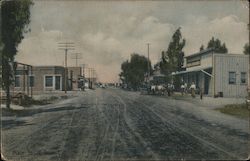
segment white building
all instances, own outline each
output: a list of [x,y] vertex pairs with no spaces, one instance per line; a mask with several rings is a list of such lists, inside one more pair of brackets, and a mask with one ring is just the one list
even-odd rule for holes
[[213,49],[207,49],[202,51],[185,57],[184,60],[184,65],[185,71],[177,72],[172,75],[177,76],[181,76],[184,82],[188,83],[189,86],[193,81],[197,87],[203,90],[203,93],[212,96],[218,95],[226,97],[243,97],[247,96],[247,88],[249,73],[249,56],[241,54],[227,54],[215,53]]

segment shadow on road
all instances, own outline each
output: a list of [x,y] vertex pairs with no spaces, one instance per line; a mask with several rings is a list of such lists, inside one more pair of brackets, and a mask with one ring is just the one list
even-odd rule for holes
[[2,120],[2,129],[12,129],[17,126],[22,126],[33,125],[30,123],[25,122],[27,121],[21,120]]
[[78,109],[87,108],[90,106],[83,104],[80,105],[76,107],[77,106],[71,106],[73,105],[59,107],[53,108],[54,107],[50,108],[42,109],[43,108],[35,109],[28,109],[20,110],[6,109],[2,109],[2,116],[10,116],[23,117],[30,116],[41,113],[53,112],[64,111],[76,110]]

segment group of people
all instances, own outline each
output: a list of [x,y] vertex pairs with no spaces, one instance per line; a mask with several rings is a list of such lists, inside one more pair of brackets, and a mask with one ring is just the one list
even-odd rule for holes
[[165,91],[167,92],[168,96],[171,96],[174,92],[174,85],[173,83],[169,83],[166,85],[150,85],[150,88],[148,88],[148,93],[151,94],[157,94],[164,95]]
[[[173,83],[169,83],[166,85],[151,85],[149,89],[148,88],[148,93],[155,94],[164,94],[165,92],[166,91],[168,95],[169,96],[173,95],[175,88],[174,84]],[[197,88],[194,82],[191,83],[190,87],[188,87],[188,84],[183,82],[180,87],[181,89],[181,94],[183,95],[188,93],[189,90],[190,92],[192,97],[195,98],[195,96]],[[202,98],[202,92],[200,92],[201,94],[201,100]]]
[[173,94],[174,90],[174,85],[169,83],[170,84],[164,85],[150,85],[148,89],[148,93],[151,94],[157,94],[164,95],[165,91],[167,91],[169,97],[170,96]]
[[[195,83],[193,81],[189,88],[191,92],[191,96],[194,98],[195,97],[196,87]],[[185,94],[183,93],[188,93],[188,88],[187,83],[183,83],[181,86],[181,92],[183,96]],[[202,100],[202,96],[201,94],[201,98]]]
[[175,88],[173,83],[168,83],[167,86],[167,90],[168,96],[171,96],[174,92],[174,90]]

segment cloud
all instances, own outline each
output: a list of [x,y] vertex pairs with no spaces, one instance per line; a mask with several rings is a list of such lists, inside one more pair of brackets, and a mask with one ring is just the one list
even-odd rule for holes
[[[123,19],[119,19],[115,20],[115,23],[116,28],[113,28],[111,31],[104,33],[104,31],[100,31],[96,33],[86,33],[82,35],[81,41],[83,45],[81,49],[84,53],[84,61],[89,62],[94,62],[93,64],[96,68],[99,66],[103,66],[97,71],[101,78],[108,78],[116,79],[120,71],[120,65],[124,60],[129,59],[130,54],[134,53],[134,52],[142,54],[146,56],[147,50],[146,43],[151,42],[150,53],[150,58],[154,63],[159,60],[159,54],[166,44],[166,38],[171,37],[171,33],[175,30],[173,25],[159,22],[157,18],[150,16],[143,19],[138,19],[132,16],[125,20]],[[107,77],[111,75],[109,74],[105,74],[104,77],[100,76],[105,72],[100,69],[106,69],[114,77]],[[109,24],[109,23],[114,24],[108,21],[108,24],[103,24],[104,26]],[[129,32],[129,35],[124,34]],[[121,23],[123,25],[117,25]]]
[[214,37],[219,39],[223,42],[225,42],[230,54],[231,53],[242,54],[243,52],[243,47],[245,43],[249,41],[248,35],[247,24],[243,22],[239,21],[239,19],[234,15],[229,15],[222,18],[216,18],[210,21],[204,17],[193,16],[189,17],[189,21],[193,23],[183,24],[182,30],[183,36],[188,41],[184,50],[187,55],[191,54],[198,51],[202,43],[205,47],[206,47],[209,40],[214,36]]
[[63,62],[59,60],[63,60],[64,59],[59,59],[57,58],[62,58],[62,55],[59,55],[58,48],[58,41],[59,43],[63,36],[62,32],[55,30],[46,31],[42,28],[41,31],[37,36],[32,36],[25,38],[22,42],[18,47],[18,53],[16,57],[16,60],[34,65],[47,65],[58,64],[62,65],[64,63]]
[[19,46],[19,52],[16,58],[18,61],[34,65],[63,65],[64,61],[64,51],[58,50],[58,42],[66,41],[73,41],[75,44],[75,51],[69,51],[68,65],[71,66],[75,65],[75,61],[71,58],[71,54],[75,52],[82,52],[82,58],[78,64],[87,64],[91,67],[96,68],[99,80],[108,82],[111,81],[117,81],[121,63],[130,57],[133,52],[147,56],[147,47],[146,43],[150,43],[150,58],[154,65],[159,59],[163,50],[167,50],[168,45],[175,30],[181,25],[183,37],[188,41],[184,49],[186,55],[198,51],[201,44],[207,45],[207,42],[214,36],[225,42],[230,52],[237,53],[241,53],[244,45],[248,41],[247,28],[244,13],[248,14],[248,10],[240,9],[242,5],[236,1],[227,3],[218,2],[214,3],[204,2],[175,2],[171,1],[167,2],[159,1],[128,1],[116,2],[110,1],[106,2],[96,1],[95,2],[87,1],[82,2],[78,1],[36,1],[31,11],[31,22],[30,24],[31,32],[26,35],[25,38]]

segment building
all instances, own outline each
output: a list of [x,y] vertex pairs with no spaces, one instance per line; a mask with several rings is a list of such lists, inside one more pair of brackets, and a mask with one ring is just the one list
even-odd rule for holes
[[95,70],[92,68],[84,68],[83,73],[85,74],[83,74],[85,79],[85,83],[83,84],[85,84],[85,88],[90,88],[90,89],[94,88],[94,87],[97,82],[97,76]]
[[[59,66],[32,66],[32,68],[28,70],[27,68],[23,68],[23,67],[19,65],[16,69],[14,82],[13,83],[12,91],[13,93],[17,93],[21,92],[27,94],[31,93],[31,90],[34,94],[49,91],[64,91],[66,86],[67,87],[67,91],[75,90],[79,90],[80,87],[85,85],[84,84],[84,83],[89,81],[85,78],[83,71],[83,67],[67,67],[67,72],[66,74],[65,67]],[[65,79],[65,72],[67,77]],[[23,63],[18,63],[21,64]]]
[[249,72],[249,56],[241,54],[225,54],[217,53],[212,49],[207,49],[200,52],[184,57],[184,66],[187,70],[173,73],[174,76],[180,76],[184,82],[190,85],[193,81],[198,88],[202,90],[204,94],[212,96],[237,97],[243,97],[247,96],[247,88]]
[[58,66],[34,66],[33,65],[32,70],[27,71],[22,68],[18,67],[17,68],[15,73],[14,86],[13,90],[15,93],[20,92],[26,93],[28,88],[26,87],[29,87],[32,91],[33,92],[38,93],[36,92],[51,91],[60,91],[64,90],[65,85],[64,84],[65,76],[65,71],[64,67]]
[[83,74],[84,75],[82,68],[83,67],[67,67],[68,71],[69,84],[69,88],[72,90],[78,90],[82,84],[80,83],[81,79],[85,79],[84,78]]

